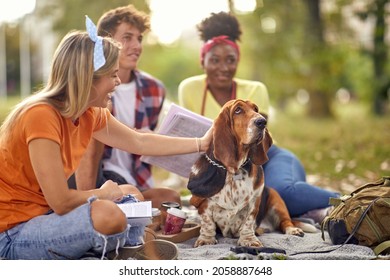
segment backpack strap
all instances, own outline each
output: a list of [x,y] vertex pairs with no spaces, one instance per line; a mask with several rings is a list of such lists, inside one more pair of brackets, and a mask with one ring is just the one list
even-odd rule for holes
[[321,234],[322,240],[326,241],[325,240],[325,234],[326,226],[329,220],[330,220],[330,216],[326,216],[322,222],[321,223]]
[[370,203],[366,208],[360,217],[355,226],[351,232],[351,233],[347,239],[344,243],[343,245],[348,243],[348,242],[357,231],[361,224],[363,220],[367,214],[369,210],[376,201],[382,197],[378,197],[371,201]]
[[373,250],[374,252],[377,256],[383,252],[390,248],[390,240],[386,240],[388,241],[385,241],[376,246]]
[[344,195],[340,197],[330,197],[329,200],[329,204],[334,206],[335,207],[336,207],[342,203],[342,202],[346,202],[347,200],[351,198],[351,195]]

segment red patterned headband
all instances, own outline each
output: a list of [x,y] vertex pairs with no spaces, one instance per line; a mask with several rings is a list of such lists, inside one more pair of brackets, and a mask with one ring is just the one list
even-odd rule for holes
[[230,40],[228,36],[224,35],[222,35],[220,36],[214,37],[206,42],[205,43],[202,47],[201,50],[201,62],[203,65],[204,58],[207,53],[216,45],[222,44],[226,44],[231,46],[237,51],[238,57],[239,59],[240,54],[239,47],[234,41]]

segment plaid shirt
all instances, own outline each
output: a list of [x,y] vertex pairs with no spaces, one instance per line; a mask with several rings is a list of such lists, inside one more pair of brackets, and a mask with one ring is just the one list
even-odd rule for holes
[[[132,73],[135,77],[136,89],[135,123],[135,128],[140,129],[144,127],[147,127],[152,130],[156,128],[160,113],[166,93],[165,88],[161,81],[158,80],[146,73],[141,71],[134,70]],[[149,184],[151,177],[151,166],[148,164],[141,161],[139,155],[132,154],[132,167],[130,171],[132,177],[136,180],[137,188],[143,191],[152,187]],[[108,159],[111,155],[112,147],[106,147],[104,157]],[[115,94],[112,103],[113,101],[113,111],[112,113],[115,117]]]

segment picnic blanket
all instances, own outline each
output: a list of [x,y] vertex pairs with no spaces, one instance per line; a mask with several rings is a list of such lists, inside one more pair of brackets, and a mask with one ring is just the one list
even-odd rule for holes
[[[231,248],[237,247],[237,239],[233,238],[226,238],[221,235],[217,235],[218,244],[212,245],[207,245],[195,248],[193,246],[197,238],[195,237],[181,243],[177,243],[179,250],[178,255],[178,259],[185,260],[203,260],[236,259],[276,259],[299,260],[365,260],[376,259],[375,253],[368,247],[351,244],[339,245],[333,245],[327,232],[324,233],[325,240],[322,239],[322,235],[319,224],[315,224],[317,231],[316,233],[307,233],[302,237],[283,234],[280,232],[264,233],[258,237],[264,247],[284,250],[287,254],[273,253],[260,253],[256,255],[245,253],[234,253]],[[182,208],[186,211],[189,221],[200,224],[200,219],[196,209],[191,206],[185,206]],[[332,250],[337,249],[330,252],[324,253],[319,252]]]
[[[230,250],[237,246],[237,239],[229,238],[225,238],[221,236],[217,236],[218,244],[214,245],[209,245],[193,248],[196,238],[190,239],[177,245],[179,249],[178,260],[199,260],[240,259],[276,259],[299,260],[368,260],[376,258],[375,253],[368,247],[350,244],[341,246],[332,244],[326,231],[325,234],[325,241],[322,239],[320,230],[316,233],[307,233],[302,237],[287,235],[280,233],[266,233],[258,237],[265,247],[285,250],[286,254],[262,252],[257,255],[246,253],[236,253]],[[332,249],[337,249],[330,252],[320,253],[322,251],[327,251]]]

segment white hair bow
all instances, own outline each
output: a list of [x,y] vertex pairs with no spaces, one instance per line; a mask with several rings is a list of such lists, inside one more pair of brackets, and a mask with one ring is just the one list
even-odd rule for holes
[[86,15],[86,28],[89,35],[89,36],[94,43],[95,41],[94,54],[94,71],[96,71],[102,67],[105,63],[106,61],[104,56],[103,47],[103,39],[102,37],[97,35],[97,29],[95,25],[90,18]]

